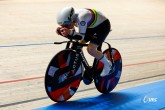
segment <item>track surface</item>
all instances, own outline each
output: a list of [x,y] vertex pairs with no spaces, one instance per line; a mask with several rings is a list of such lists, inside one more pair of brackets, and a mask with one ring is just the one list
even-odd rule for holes
[[36,109],[37,110],[67,110],[65,109],[72,110],[78,110],[76,109],[89,110],[94,109],[99,110],[103,110],[107,109],[114,110],[161,110],[165,107],[165,103],[164,101],[165,95],[163,94],[165,91],[165,86],[163,86],[165,83],[165,79],[164,81],[160,81],[152,83],[139,86],[126,89],[113,92],[106,94],[97,95],[92,97],[88,97],[72,101],[69,101],[65,103],[54,104]]
[[[163,80],[165,79],[165,7],[165,0],[159,0],[121,0],[113,1],[107,0],[103,1],[99,0],[90,0],[90,2],[86,0],[27,0],[1,0],[0,3],[0,77],[0,109],[5,110],[26,110],[38,108],[55,104],[47,96],[44,87],[44,75],[48,64],[51,58],[59,51],[66,46],[62,44],[57,46],[53,45],[53,41],[62,41],[66,39],[56,35],[54,30],[57,26],[55,17],[57,13],[62,7],[70,5],[79,8],[84,8],[88,7],[97,9],[101,11],[110,19],[112,26],[112,31],[107,38],[106,41],[119,50],[123,59],[123,69],[122,76],[118,85],[113,92],[128,88],[153,82]],[[82,83],[81,84],[77,92],[69,101],[74,101],[83,98],[96,96],[101,94],[95,89],[94,84],[87,86]],[[86,49],[84,49],[85,55],[90,64],[93,62],[92,57],[86,53]]]

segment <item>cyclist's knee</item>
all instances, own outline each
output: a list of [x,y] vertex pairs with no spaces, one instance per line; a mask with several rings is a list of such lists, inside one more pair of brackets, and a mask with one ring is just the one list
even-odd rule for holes
[[90,45],[88,45],[87,50],[90,55],[94,56],[96,53],[97,48],[94,47]]

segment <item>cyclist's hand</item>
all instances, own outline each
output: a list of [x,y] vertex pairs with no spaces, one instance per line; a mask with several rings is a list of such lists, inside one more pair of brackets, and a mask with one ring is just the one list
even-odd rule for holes
[[58,27],[56,30],[56,32],[57,34],[62,36],[60,29],[63,27]]

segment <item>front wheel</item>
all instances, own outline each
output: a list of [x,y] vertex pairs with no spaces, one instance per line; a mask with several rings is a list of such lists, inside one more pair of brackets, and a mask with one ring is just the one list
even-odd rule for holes
[[[108,49],[103,52],[103,53],[107,58],[109,60],[112,62],[113,59],[113,63],[114,63],[112,67],[112,71],[113,71],[111,74],[104,77],[101,77],[100,74],[102,71],[104,65],[103,63],[99,61],[96,67],[96,72],[95,74],[97,77],[96,76],[94,80],[95,84],[95,85],[98,91],[102,93],[108,93],[114,89],[118,83],[121,76],[122,68],[122,59],[120,54],[118,50],[114,48],[112,48],[112,52],[110,54],[110,50]],[[112,54],[112,59],[111,57]]]
[[[68,50],[64,50],[55,55],[50,62],[47,68],[47,70],[45,76],[45,88],[46,92],[50,99],[51,99],[56,102],[63,102],[69,99],[74,95],[78,88],[81,80],[82,78],[82,72],[83,68],[81,62],[78,57],[76,57],[75,56],[76,54],[73,50],[69,50],[68,48]],[[73,63],[75,63],[75,57],[76,58],[76,67]],[[73,69],[74,67],[74,71]]]

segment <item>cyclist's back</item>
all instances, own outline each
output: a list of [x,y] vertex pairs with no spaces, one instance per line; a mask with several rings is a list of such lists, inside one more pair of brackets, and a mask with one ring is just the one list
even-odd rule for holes
[[97,26],[107,19],[101,12],[97,11],[94,9],[78,9],[74,11],[76,12],[75,13],[79,16],[77,18],[77,22],[80,24],[81,21],[85,21],[87,23],[86,26],[88,28],[93,28]]

